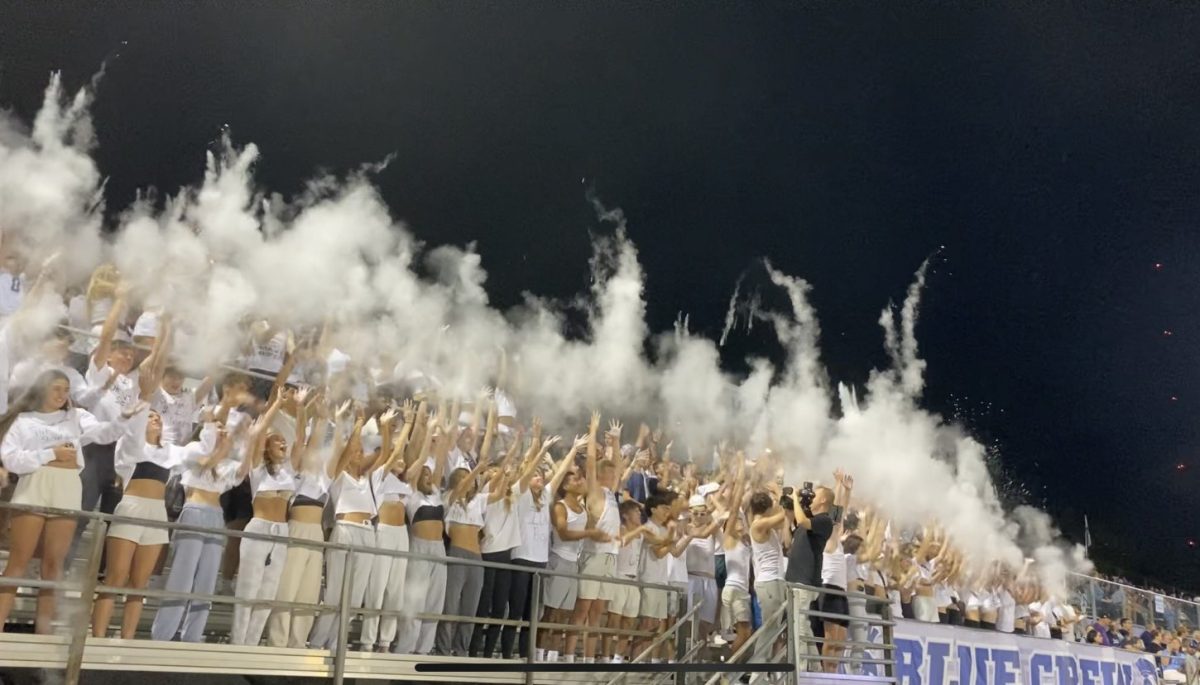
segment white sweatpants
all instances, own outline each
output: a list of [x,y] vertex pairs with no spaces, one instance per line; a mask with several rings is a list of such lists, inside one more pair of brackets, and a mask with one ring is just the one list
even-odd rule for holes
[[[374,644],[378,635],[378,646],[386,651],[396,638],[399,616],[404,602],[403,591],[408,562],[407,558],[379,555],[372,556],[372,563],[366,598],[366,609],[383,609],[386,614],[367,616],[364,620],[360,642],[366,647]],[[377,549],[400,552],[409,552],[409,540],[407,527],[379,524],[376,529]]]
[[[288,546],[288,553],[276,597],[280,601],[310,604],[316,604],[320,599],[322,572],[324,556],[322,548],[296,544]],[[278,609],[271,612],[267,625],[267,644],[272,647],[305,648],[317,611]],[[324,535],[321,524],[292,521],[287,525],[291,539],[324,542]]]
[[[351,613],[351,621],[355,610],[363,607],[370,577],[372,557],[369,551],[374,549],[376,542],[375,529],[371,524],[337,521],[330,539],[331,543],[346,544],[365,551],[361,552],[355,551],[351,560],[347,551],[332,549],[328,550],[326,557],[326,584],[322,604],[340,606],[343,578],[347,572],[347,566],[350,565],[349,577],[350,589],[347,608]],[[316,623],[309,640],[309,647],[316,649],[331,649],[336,646],[338,638],[338,614],[331,612],[322,614]]]
[[[288,548],[285,541],[271,541],[243,538],[240,544],[240,561],[236,579],[235,596],[242,599],[274,600],[286,561]],[[260,642],[265,625],[271,611],[270,607],[239,604],[234,607],[230,644],[257,646]],[[258,518],[252,518],[245,527],[244,532],[266,534],[286,537],[288,533],[287,524],[273,522]]]

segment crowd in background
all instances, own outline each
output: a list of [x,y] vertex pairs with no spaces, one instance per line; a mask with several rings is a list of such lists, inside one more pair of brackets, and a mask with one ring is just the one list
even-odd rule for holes
[[[687,440],[644,424],[626,431],[616,407],[559,430],[579,434],[571,440],[549,435],[536,417],[523,416],[507,392],[503,360],[492,387],[457,397],[416,368],[385,368],[381,359],[353,359],[336,347],[337,326],[292,331],[249,316],[244,323],[244,356],[200,379],[173,352],[172,338],[188,325],[167,311],[140,309],[130,301],[113,267],[98,268],[84,290],[60,293],[70,319],[39,336],[23,304],[31,289],[54,292],[49,279],[31,284],[8,262],[0,273],[0,444],[6,498],[17,504],[72,511],[95,509],[136,520],[107,528],[102,583],[126,590],[97,596],[91,618],[94,636],[141,637],[142,591],[159,575],[168,591],[206,595],[224,591],[243,599],[340,606],[346,577],[351,611],[373,610],[354,623],[361,650],[510,658],[532,649],[539,660],[624,661],[641,652],[650,640],[587,630],[607,626],[658,634],[696,605],[703,639],[737,648],[785,606],[788,583],[800,586],[800,604],[821,614],[800,624],[815,648],[805,657],[810,670],[836,670],[838,655],[862,655],[871,619],[885,616],[1123,647],[1162,655],[1164,669],[1187,673],[1200,636],[1174,621],[1136,633],[1119,600],[1103,596],[1104,617],[1085,620],[1092,601],[1054,596],[1038,582],[1032,560],[1019,567],[970,559],[936,523],[907,528],[856,495],[851,473],[814,474],[811,482],[783,483],[783,456],[767,450],[752,454],[724,442],[699,456],[673,446]],[[82,532],[71,515],[13,511],[7,521],[5,577],[25,577],[36,557],[43,580],[60,579]],[[336,613],[239,604],[228,639],[234,644],[327,649],[338,642]],[[154,640],[204,641],[211,606],[205,601],[169,599],[157,604],[149,633]],[[535,568],[586,576],[545,576],[539,600],[544,624],[573,625],[579,630],[528,630],[454,620],[467,617],[529,621]],[[378,549],[515,565],[520,571],[371,554]],[[38,595],[35,631],[52,631],[56,593],[43,589]],[[226,544],[221,528],[278,536]],[[0,588],[0,629],[10,616],[16,587]],[[176,520],[214,533],[169,532],[150,523]],[[325,540],[352,545],[359,551],[318,550],[303,543]],[[671,659],[672,646],[664,642],[651,661]]]

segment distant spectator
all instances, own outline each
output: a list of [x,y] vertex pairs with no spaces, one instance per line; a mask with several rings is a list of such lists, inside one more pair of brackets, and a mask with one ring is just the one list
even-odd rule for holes
[[[1098,621],[1092,625],[1088,635],[1087,642],[1095,644],[1099,644],[1111,647],[1114,643],[1110,631],[1113,622],[1107,613],[1101,613]],[[1100,642],[1093,642],[1090,632],[1095,632]]]
[[1182,650],[1181,642],[1176,637],[1169,640],[1166,648],[1158,652],[1160,666],[1162,670],[1163,680],[1169,683],[1186,683],[1186,656]]

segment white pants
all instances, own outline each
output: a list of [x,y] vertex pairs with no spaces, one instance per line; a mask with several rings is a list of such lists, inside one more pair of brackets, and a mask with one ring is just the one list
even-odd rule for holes
[[[275,600],[288,549],[285,541],[271,541],[243,538],[240,544],[240,562],[236,579],[235,596],[242,599]],[[234,607],[230,644],[256,646],[260,642],[265,625],[271,611],[270,607],[239,604]],[[253,517],[245,527],[244,532],[266,534],[287,537],[287,523],[277,523]]]
[[[366,599],[366,609],[383,609],[384,615],[371,615],[364,619],[360,643],[368,647],[375,643],[378,633],[378,645],[386,651],[396,638],[399,619],[398,614],[404,606],[403,591],[408,562],[407,558],[382,555],[373,555]],[[375,530],[378,549],[400,552],[409,552],[409,540],[407,527],[379,524]]]
[[[848,628],[849,639],[853,642],[867,642],[869,638],[868,623],[863,620],[852,620],[868,618],[867,605],[867,599],[859,597],[848,597],[848,604],[849,615],[851,619]],[[852,674],[863,674],[864,661],[848,662],[839,665]],[[850,648],[850,656],[861,659],[866,657],[868,651],[862,646],[856,645]]]
[[[337,521],[329,542],[340,544],[347,544],[364,552],[354,551],[352,558],[345,550],[329,549],[326,556],[326,584],[322,604],[337,606],[342,604],[342,584],[349,564],[349,576],[350,590],[346,608],[351,612],[351,620],[355,610],[363,607],[370,577],[372,556],[368,551],[375,547],[376,539],[374,527],[368,523],[354,523],[346,521]],[[332,649],[338,642],[338,614],[330,612],[322,614],[316,623],[309,640],[310,647],[316,649]]]
[[[442,613],[446,589],[446,563],[412,559],[407,565],[403,604],[405,616],[421,613],[435,615]],[[434,619],[414,619],[406,620],[394,651],[400,653],[429,654],[434,646],[438,621]],[[445,557],[445,547],[441,540],[433,541],[410,536],[409,543],[411,553],[439,557]]]
[[688,597],[687,610],[689,611],[698,603],[702,603],[698,612],[699,620],[711,625],[715,624],[719,602],[717,585],[714,578],[689,574],[688,589]]
[[[323,550],[318,547],[293,544],[288,546],[288,553],[276,597],[280,601],[309,604],[316,604],[320,599],[322,571],[324,559]],[[271,612],[267,625],[267,644],[272,647],[305,648],[316,615],[316,611],[278,609]],[[296,540],[325,541],[321,524],[292,521],[288,523],[289,537]]]

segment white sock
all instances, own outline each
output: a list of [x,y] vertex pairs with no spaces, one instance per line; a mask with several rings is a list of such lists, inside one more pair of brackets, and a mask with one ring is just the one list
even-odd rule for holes
[[562,661],[566,663],[575,663],[575,654],[564,654],[562,657]]
[[545,654],[545,650],[541,648],[537,648],[535,651],[535,661],[544,661]]

